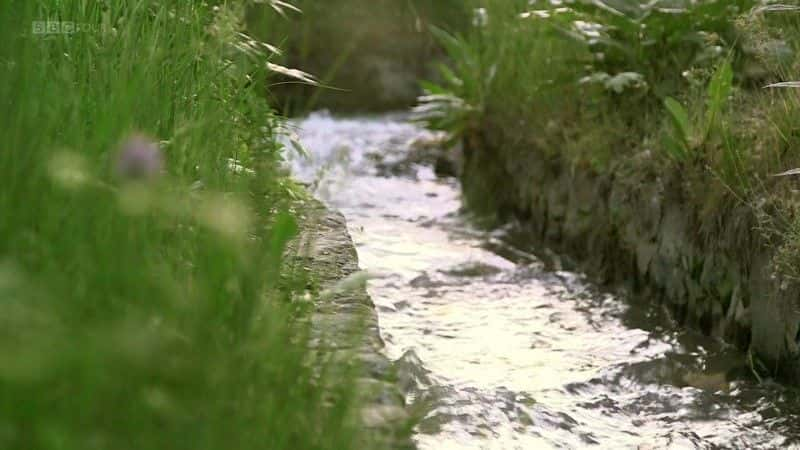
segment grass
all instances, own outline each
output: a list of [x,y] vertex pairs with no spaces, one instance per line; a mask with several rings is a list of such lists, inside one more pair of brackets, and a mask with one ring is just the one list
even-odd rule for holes
[[[292,300],[305,284],[301,278],[281,274],[283,251],[297,227],[287,208],[296,190],[280,168],[282,148],[277,138],[282,123],[267,106],[254,80],[266,77],[267,48],[242,36],[245,3],[154,0],[87,1],[17,0],[0,3],[0,180],[0,412],[0,449],[155,449],[352,448],[361,436],[353,417],[352,385],[323,356],[308,352],[306,310]],[[62,21],[43,35],[38,21]]]

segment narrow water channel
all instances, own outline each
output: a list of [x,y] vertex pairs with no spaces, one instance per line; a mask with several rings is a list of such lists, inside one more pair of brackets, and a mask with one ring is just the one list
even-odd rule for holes
[[361,267],[375,275],[368,288],[379,310],[380,324],[388,355],[398,363],[409,400],[427,412],[414,437],[421,449],[660,448],[800,448],[800,407],[797,393],[770,382],[756,383],[743,365],[743,355],[710,338],[676,327],[661,308],[644,298],[636,301],[603,292],[576,273],[550,270],[524,246],[516,245],[509,230],[480,231],[463,212],[457,179],[436,176],[431,165],[425,163],[424,144],[433,140],[433,134],[407,122],[402,115],[340,120],[319,112],[295,124],[311,158],[291,161],[298,177],[313,184],[317,197],[343,212],[358,249]]

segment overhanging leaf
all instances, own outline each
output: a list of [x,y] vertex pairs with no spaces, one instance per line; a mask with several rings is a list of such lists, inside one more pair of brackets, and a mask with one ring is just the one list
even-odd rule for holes
[[776,174],[771,175],[774,177],[779,177],[796,175],[800,175],[800,168],[794,168],[796,169],[792,169]]
[[318,86],[319,82],[315,79],[313,75],[298,69],[292,69],[275,63],[267,62],[266,65],[268,70],[277,73],[284,75],[288,77],[296,79],[311,85]]
[[268,0],[268,4],[278,13],[283,16],[285,16],[285,10],[291,10],[299,13],[303,12],[299,8],[285,1],[281,0]]
[[765,5],[758,7],[753,10],[754,13],[773,12],[785,12],[800,11],[800,6],[795,5],[781,4],[772,4],[770,5]]
[[782,82],[774,83],[764,86],[766,88],[800,88],[800,81],[785,81],[787,82]]

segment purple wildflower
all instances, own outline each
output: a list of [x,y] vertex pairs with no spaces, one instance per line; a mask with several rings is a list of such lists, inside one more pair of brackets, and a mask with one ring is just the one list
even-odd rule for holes
[[158,143],[142,135],[134,135],[124,141],[120,148],[116,161],[116,167],[117,175],[126,180],[149,180],[157,177],[161,174],[164,165],[163,156],[159,148]]

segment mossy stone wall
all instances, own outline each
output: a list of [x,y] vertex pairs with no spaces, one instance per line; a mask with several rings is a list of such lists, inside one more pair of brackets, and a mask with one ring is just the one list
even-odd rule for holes
[[513,138],[493,130],[468,136],[464,143],[464,161],[461,177],[468,204],[479,211],[496,213],[505,218],[515,217],[522,220],[537,245],[546,245],[575,259],[580,268],[608,283],[625,283],[639,295],[649,295],[668,304],[678,320],[748,350],[769,370],[796,380],[798,352],[797,338],[800,314],[793,306],[799,292],[780,286],[771,273],[772,248],[758,230],[756,213],[748,206],[732,204],[718,220],[715,229],[700,229],[697,207],[684,199],[679,173],[654,173],[643,168],[654,165],[635,161],[649,157],[645,152],[601,174],[591,168],[568,164],[556,157],[547,158]]

